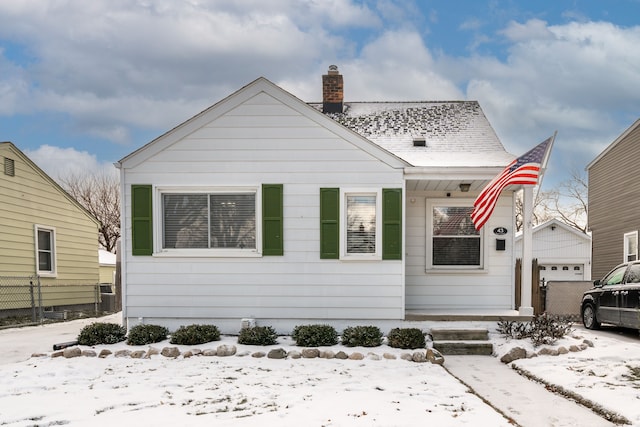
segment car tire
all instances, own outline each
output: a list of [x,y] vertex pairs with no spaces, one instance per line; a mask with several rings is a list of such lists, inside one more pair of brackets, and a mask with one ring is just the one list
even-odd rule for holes
[[596,315],[596,311],[594,305],[590,303],[588,303],[583,306],[582,311],[582,321],[585,328],[594,330],[600,328],[600,322],[598,322]]

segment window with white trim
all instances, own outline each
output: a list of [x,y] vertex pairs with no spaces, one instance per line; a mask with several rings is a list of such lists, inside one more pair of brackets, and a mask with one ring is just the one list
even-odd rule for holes
[[36,263],[36,268],[37,274],[51,276],[56,274],[56,262],[55,239],[55,229],[51,227],[47,227],[36,225],[35,228],[35,241]]
[[634,261],[638,259],[638,231],[626,233],[624,235],[624,261],[622,262],[627,262]]
[[342,191],[342,201],[341,205],[343,226],[341,230],[343,243],[341,246],[342,250],[341,259],[379,259],[381,255],[381,225],[381,198],[379,192],[359,191],[351,191],[347,190]]
[[427,202],[427,268],[483,268],[483,240],[481,231],[476,230],[470,216],[473,208],[468,202],[447,200],[442,202],[434,200]]
[[256,210],[257,202],[257,190],[239,190],[200,192],[173,192],[169,191],[161,193],[162,213],[162,225],[161,229],[162,237],[162,249],[209,249],[257,252],[257,247]]

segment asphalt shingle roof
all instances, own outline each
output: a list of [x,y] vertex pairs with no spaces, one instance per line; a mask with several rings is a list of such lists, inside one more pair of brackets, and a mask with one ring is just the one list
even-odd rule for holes
[[[435,102],[345,102],[343,113],[333,113],[328,116],[416,167],[445,166],[477,167],[489,166],[506,166],[514,157],[505,150],[477,101],[457,101]],[[424,138],[426,146],[414,146],[414,138]],[[322,103],[312,103],[312,107],[322,110]]]

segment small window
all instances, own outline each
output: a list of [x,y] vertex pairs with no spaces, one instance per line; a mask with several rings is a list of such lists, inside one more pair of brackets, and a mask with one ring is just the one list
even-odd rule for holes
[[624,257],[623,262],[629,262],[634,261],[638,259],[638,234],[637,230],[632,232],[626,233],[624,235]]
[[4,174],[8,176],[15,176],[15,164],[13,159],[4,157]]
[[546,266],[540,266],[540,270],[546,270]]
[[557,271],[558,267],[557,269],[557,266],[552,266],[551,269],[553,271]]
[[581,270],[580,266],[574,266],[573,269],[575,271],[579,271]]
[[424,137],[418,137],[413,139],[413,146],[416,147],[426,147],[426,141]]
[[367,259],[379,257],[381,253],[380,249],[381,241],[379,230],[380,230],[381,213],[380,198],[378,192],[352,192],[347,190],[343,194],[343,204],[341,205],[344,227],[342,240],[344,243],[342,257],[346,258],[363,259]]
[[568,271],[569,269],[569,267],[567,266],[563,266],[562,269],[564,271]]
[[44,275],[56,275],[55,248],[55,229],[41,226],[36,226],[35,230],[36,232],[36,255],[37,273]]

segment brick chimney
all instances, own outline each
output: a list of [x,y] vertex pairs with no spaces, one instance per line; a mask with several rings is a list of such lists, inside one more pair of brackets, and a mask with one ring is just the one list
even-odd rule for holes
[[340,74],[336,65],[330,65],[327,74],[322,76],[323,88],[323,113],[343,113],[343,103],[344,91],[343,76]]

